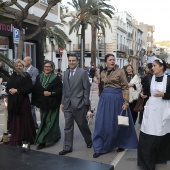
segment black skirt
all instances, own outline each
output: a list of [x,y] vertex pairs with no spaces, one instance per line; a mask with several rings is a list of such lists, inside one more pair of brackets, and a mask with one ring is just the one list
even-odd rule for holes
[[156,163],[157,164],[163,164],[170,160],[170,135],[169,133],[163,136],[159,136],[149,135],[142,132],[140,132],[138,150],[138,166],[140,166],[144,168],[146,170],[155,170]]

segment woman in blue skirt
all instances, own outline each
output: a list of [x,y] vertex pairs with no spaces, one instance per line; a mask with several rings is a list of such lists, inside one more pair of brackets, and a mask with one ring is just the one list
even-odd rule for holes
[[[116,152],[120,152],[126,149],[137,149],[138,141],[134,126],[132,117],[130,111],[128,107],[129,93],[128,86],[125,73],[123,69],[119,69],[115,63],[115,58],[113,54],[107,54],[105,57],[105,61],[107,69],[102,71],[100,79],[103,86],[103,91],[101,95],[99,100],[96,118],[94,134],[93,135],[93,143],[94,153],[93,157],[96,158],[103,154],[111,151],[115,148],[118,148]],[[127,112],[129,119],[129,126],[122,126],[118,125],[118,116],[121,112],[123,108],[123,113]]]

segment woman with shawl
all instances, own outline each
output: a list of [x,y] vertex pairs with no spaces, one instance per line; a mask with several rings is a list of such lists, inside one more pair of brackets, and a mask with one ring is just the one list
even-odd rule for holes
[[54,64],[50,61],[46,61],[44,64],[44,72],[37,76],[36,82],[34,87],[33,92],[32,104],[39,108],[40,108],[41,123],[36,137],[35,144],[38,144],[37,149],[37,150],[42,149],[46,146],[47,143],[52,143],[56,142],[61,138],[61,134],[59,124],[59,113],[62,94],[62,83],[59,77],[53,72],[54,70]]
[[11,135],[10,140],[10,145],[15,146],[21,146],[23,140],[24,141],[28,142],[31,144],[35,143],[34,142],[35,137],[36,133],[34,126],[34,122],[32,116],[31,110],[31,106],[28,94],[31,92],[32,88],[32,82],[29,74],[25,72],[23,72],[24,67],[22,60],[18,59],[14,63],[17,70],[24,73],[20,74],[14,72],[11,76],[8,82],[7,81],[6,91],[8,95],[8,130]]

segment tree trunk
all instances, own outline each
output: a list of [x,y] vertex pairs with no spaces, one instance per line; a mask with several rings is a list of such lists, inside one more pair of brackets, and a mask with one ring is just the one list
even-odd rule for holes
[[20,29],[20,38],[17,51],[17,55],[16,58],[21,59],[23,59],[24,55],[23,57],[24,53],[23,55],[24,49],[24,43],[25,37],[23,33],[23,31],[24,30]]
[[[80,59],[80,67],[83,68],[84,68],[84,61],[85,47],[85,25],[83,22],[81,30],[81,49],[82,49],[82,40],[83,40],[83,50],[82,50],[81,51],[82,58],[81,56]],[[83,66],[82,63],[82,59],[83,61]]]
[[97,39],[96,35],[97,37],[96,33],[97,35],[97,31],[96,27],[91,27],[92,36],[91,49],[91,66],[93,63],[95,67],[96,65],[96,60],[97,56],[95,55],[97,55],[96,50],[96,37]]

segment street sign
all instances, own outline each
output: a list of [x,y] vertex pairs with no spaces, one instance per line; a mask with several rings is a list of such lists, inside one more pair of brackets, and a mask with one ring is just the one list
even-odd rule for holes
[[20,33],[19,29],[17,29],[13,27],[13,41],[15,44],[19,44],[20,34]]
[[59,48],[59,55],[62,55],[63,53],[63,49],[61,48]]

